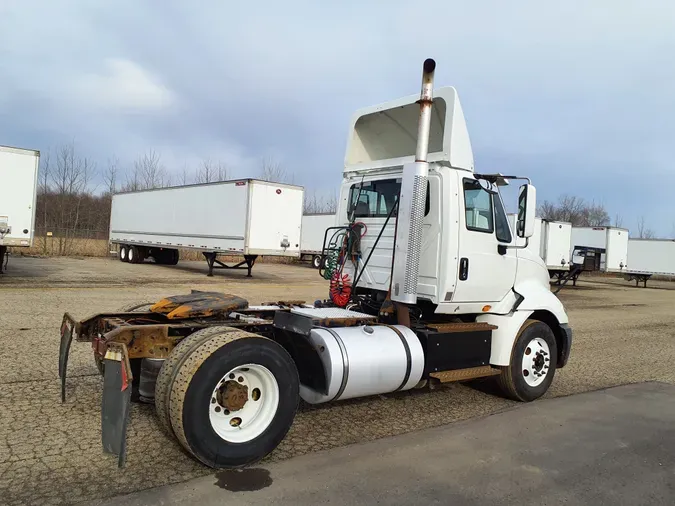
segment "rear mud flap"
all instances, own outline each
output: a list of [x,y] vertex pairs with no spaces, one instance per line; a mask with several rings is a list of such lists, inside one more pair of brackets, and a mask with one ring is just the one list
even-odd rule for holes
[[124,467],[126,460],[126,434],[128,424],[133,380],[126,347],[123,343],[110,343],[104,359],[105,368],[103,390],[101,417],[102,437],[102,443],[104,451],[118,456],[118,467]]
[[73,334],[75,326],[75,322],[71,316],[66,313],[63,318],[61,329],[58,370],[61,383],[61,400],[64,404],[66,393],[66,373],[70,347],[72,342]]

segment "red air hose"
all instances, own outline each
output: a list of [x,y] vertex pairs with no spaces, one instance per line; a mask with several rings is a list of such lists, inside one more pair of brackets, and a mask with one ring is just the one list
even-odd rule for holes
[[336,270],[331,278],[330,285],[330,299],[339,307],[345,307],[349,302],[351,294],[351,286],[349,282],[349,274],[342,274],[340,271]]

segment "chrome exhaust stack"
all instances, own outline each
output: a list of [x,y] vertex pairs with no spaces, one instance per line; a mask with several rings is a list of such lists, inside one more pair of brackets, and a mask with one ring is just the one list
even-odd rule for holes
[[428,154],[433,96],[433,83],[436,64],[432,58],[424,61],[421,93],[419,102],[420,111],[415,161],[404,165],[402,182],[399,199],[393,264],[391,301],[407,304],[415,304],[417,300],[417,289],[421,248],[422,229],[425,207],[429,166],[427,159]]

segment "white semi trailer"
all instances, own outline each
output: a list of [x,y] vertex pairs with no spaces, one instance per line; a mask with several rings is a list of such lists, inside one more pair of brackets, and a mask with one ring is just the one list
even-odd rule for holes
[[324,240],[327,230],[335,225],[336,214],[334,213],[308,213],[303,215],[302,220],[300,247],[301,260],[302,259],[310,256],[313,267],[318,269],[321,265]]
[[629,281],[635,280],[637,287],[639,282],[643,282],[645,287],[649,278],[653,275],[671,277],[675,277],[675,240],[670,239],[638,239],[630,238],[628,241],[628,266],[626,270],[625,279]]
[[25,149],[6,146],[0,146],[0,275],[6,265],[8,254],[8,247],[26,248],[33,246],[36,204],[40,151]]
[[[212,276],[214,268],[247,268],[249,277],[257,255],[300,257],[300,239],[304,189],[299,186],[248,179],[120,193],[113,195],[110,225],[110,242],[117,245],[119,259],[124,262],[139,263],[151,256],[156,263],[175,265],[179,259],[179,249],[201,250],[208,264],[208,275]],[[218,255],[243,255],[244,261],[230,267],[217,259]]]
[[519,188],[519,219],[511,230],[497,185],[504,176],[475,174],[471,144],[456,89],[449,87],[433,90],[434,60],[425,60],[421,93],[357,111],[351,124],[336,222],[342,226],[328,240],[326,266],[321,269],[330,279],[330,299],[307,305],[301,301],[255,306],[235,295],[197,292],[168,297],[152,305],[140,303],[128,306],[118,313],[103,313],[78,321],[65,313],[62,326],[59,362],[63,401],[66,393],[66,367],[72,335],[92,346],[103,375],[102,436],[104,450],[118,454],[123,465],[129,403],[134,391],[154,405],[160,422],[196,460],[216,469],[250,465],[267,455],[283,440],[294,419],[300,398],[311,404],[423,388],[431,384],[494,376],[504,395],[520,401],[534,401],[548,390],[557,369],[566,366],[573,336],[564,307],[550,289],[547,268],[539,255],[514,244],[514,237],[533,237],[535,227],[536,189],[527,181]]
[[571,237],[571,256],[574,264],[583,266],[583,271],[597,271],[611,273],[622,273],[626,272],[628,257],[628,246],[629,230],[621,228],[609,227],[573,227]]

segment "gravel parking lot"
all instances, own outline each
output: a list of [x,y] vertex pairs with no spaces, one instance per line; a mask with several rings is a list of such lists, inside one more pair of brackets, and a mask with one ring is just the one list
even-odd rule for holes
[[[164,296],[188,292],[191,288],[223,291],[243,296],[255,303],[293,298],[310,301],[326,297],[327,285],[312,268],[300,265],[258,264],[253,271],[254,278],[247,279],[244,271],[220,271],[212,278],[206,278],[206,263],[181,262],[177,267],[125,264],[110,259],[12,258],[6,275],[0,276],[0,345],[0,504],[68,504],[140,490],[208,474],[209,470],[196,463],[160,430],[152,406],[133,404],[128,439],[127,468],[118,471],[115,458],[102,453],[100,438],[101,379],[96,372],[88,344],[73,344],[69,366],[68,401],[60,404],[57,365],[59,327],[64,310],[82,318],[91,313],[115,309],[135,300],[156,300]],[[560,295],[568,310],[575,337],[569,365],[557,375],[547,397],[562,396],[615,385],[652,380],[675,383],[675,283],[650,281],[652,288],[637,288],[620,279],[583,279],[576,288],[564,288]],[[321,407],[303,407],[286,439],[267,460],[276,461],[311,452],[375,439],[492,413],[515,405],[490,393],[485,382],[469,385],[450,385],[432,392],[420,391],[343,402]]]

